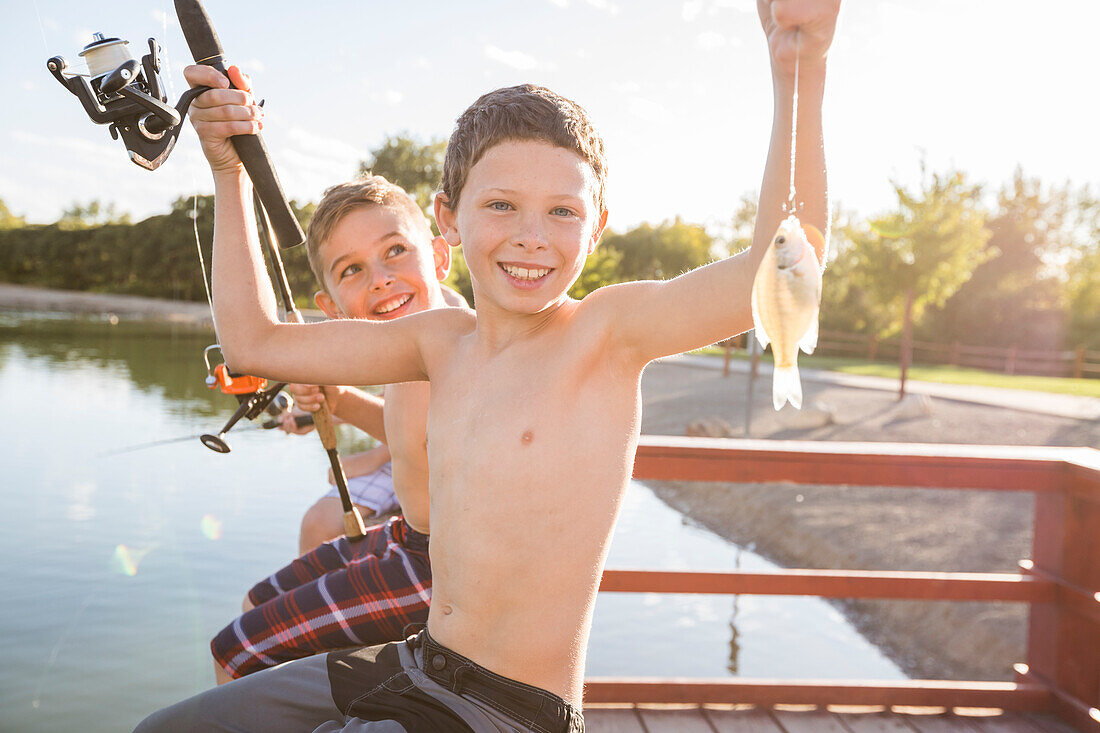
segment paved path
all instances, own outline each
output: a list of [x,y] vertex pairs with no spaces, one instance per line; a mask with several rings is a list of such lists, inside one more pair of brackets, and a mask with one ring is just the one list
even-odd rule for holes
[[[1023,411],[1082,420],[1100,420],[1100,398],[981,386],[948,384],[913,380],[907,380],[907,392],[944,399],[1003,407]],[[897,392],[898,379],[857,375],[815,369],[799,369],[803,380],[827,383],[857,388]],[[689,355],[679,355],[660,360],[695,367],[718,370],[723,369],[723,358]],[[751,368],[750,362],[731,358],[729,370],[747,374]],[[771,376],[772,365],[761,360],[758,373],[762,376]]]

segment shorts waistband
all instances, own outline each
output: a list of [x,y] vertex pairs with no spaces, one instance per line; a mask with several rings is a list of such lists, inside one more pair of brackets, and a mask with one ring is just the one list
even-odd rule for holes
[[401,514],[389,520],[388,528],[395,542],[407,548],[417,551],[427,552],[429,544],[429,535],[418,532],[409,525]]
[[414,649],[422,649],[421,669],[430,678],[445,688],[459,694],[467,694],[522,723],[538,733],[583,733],[584,726],[581,712],[558,696],[545,690],[498,675],[433,640],[424,629],[406,641]]

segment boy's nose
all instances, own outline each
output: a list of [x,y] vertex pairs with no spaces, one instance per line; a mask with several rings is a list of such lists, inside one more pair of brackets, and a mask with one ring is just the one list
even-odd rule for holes
[[535,216],[530,216],[524,219],[522,228],[517,233],[514,242],[515,246],[528,251],[533,251],[545,249],[547,245],[547,241],[545,230],[539,217]]
[[376,273],[371,284],[371,290],[380,290],[391,286],[395,281],[393,274],[383,270]]

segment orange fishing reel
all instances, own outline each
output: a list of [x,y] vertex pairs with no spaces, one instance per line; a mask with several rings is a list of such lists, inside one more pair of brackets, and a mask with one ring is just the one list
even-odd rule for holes
[[289,397],[278,395],[287,383],[278,383],[269,387],[268,379],[232,372],[224,362],[212,367],[210,361],[210,352],[214,350],[220,351],[220,345],[214,344],[204,349],[203,358],[208,372],[205,382],[208,388],[232,395],[239,401],[239,408],[217,434],[203,434],[199,439],[206,447],[220,453],[228,453],[231,449],[225,438],[226,433],[242,418],[253,419],[265,412],[273,419],[277,419],[293,405]]

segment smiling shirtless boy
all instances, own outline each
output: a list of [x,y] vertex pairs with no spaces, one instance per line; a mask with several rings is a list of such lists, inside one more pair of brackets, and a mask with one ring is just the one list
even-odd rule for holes
[[585,655],[592,612],[613,527],[632,468],[640,427],[641,370],[653,359],[710,344],[751,327],[749,296],[756,268],[781,218],[787,190],[795,53],[800,48],[797,187],[802,220],[825,231],[827,220],[821,114],[826,54],[835,26],[838,0],[758,0],[769,47],[775,98],[772,136],[762,186],[756,230],[750,250],[667,281],[626,283],[599,289],[579,302],[566,295],[606,226],[604,145],[580,106],[538,86],[511,87],[484,95],[458,119],[448,147],[435,218],[450,245],[463,247],[474,290],[476,315],[456,309],[433,310],[387,323],[342,321],[302,325],[280,323],[250,222],[246,179],[224,162],[236,160],[225,136],[256,128],[248,109],[203,146],[216,171],[215,306],[226,358],[238,370],[296,382],[368,384],[431,380],[428,432],[434,595],[426,631],[405,641],[290,662],[191,698],[146,720],[149,729],[183,729],[196,720],[236,730],[479,731],[579,731]]
[[[363,539],[353,543],[343,536],[318,546],[250,589],[243,614],[220,631],[210,643],[218,684],[291,660],[334,649],[400,639],[405,626],[426,621],[432,590],[429,544],[428,468],[425,441],[429,389],[426,381],[386,386],[384,402],[354,387],[336,387],[325,390],[332,413],[386,443],[391,458],[393,487],[404,514],[368,529]],[[460,296],[441,284],[450,266],[450,249],[440,236],[433,238],[426,217],[407,192],[378,175],[329,187],[318,206],[309,225],[307,249],[310,265],[322,288],[315,296],[316,303],[331,319],[356,318],[382,322],[449,305],[465,306]],[[193,120],[201,135],[207,118],[221,116],[223,106],[217,98],[203,100]],[[296,395],[315,398],[299,402],[317,408],[319,399],[301,384]],[[199,67],[194,71],[210,74],[209,68]]]

